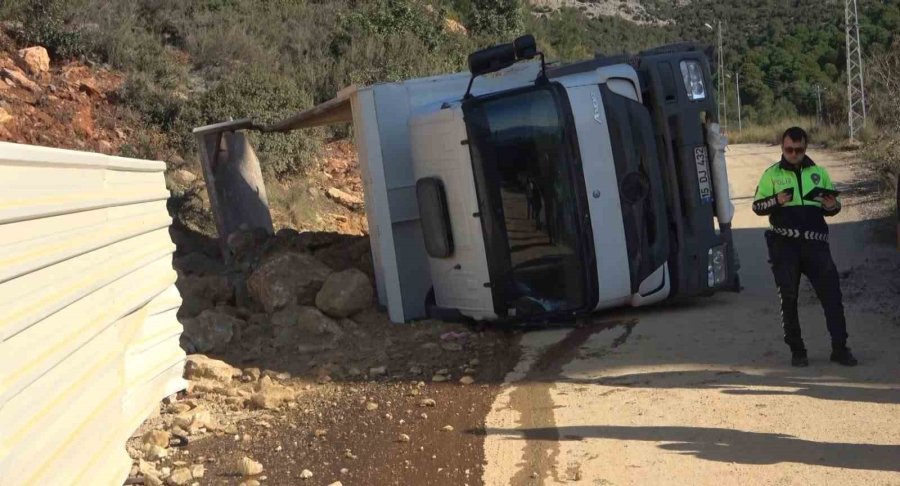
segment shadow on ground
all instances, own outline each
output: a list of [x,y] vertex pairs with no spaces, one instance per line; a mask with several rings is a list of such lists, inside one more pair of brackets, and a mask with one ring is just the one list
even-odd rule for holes
[[900,445],[883,445],[810,441],[783,434],[761,433],[719,428],[663,426],[575,426],[573,427],[518,429],[487,429],[489,435],[508,435],[511,440],[528,440],[561,441],[596,439],[660,442],[660,449],[712,461],[756,465],[765,465],[783,463],[793,463],[851,469],[900,472]]
[[797,395],[824,400],[873,403],[882,404],[900,404],[900,388],[895,384],[855,383],[823,378],[819,376],[798,376],[788,372],[770,372],[763,375],[750,374],[737,371],[700,371],[680,371],[632,374],[581,381],[575,380],[571,381],[614,387],[668,389],[693,389],[718,390],[725,394],[734,395]]

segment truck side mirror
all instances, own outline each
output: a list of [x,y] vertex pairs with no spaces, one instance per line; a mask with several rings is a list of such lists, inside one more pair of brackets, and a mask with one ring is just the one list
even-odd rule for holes
[[440,179],[433,177],[419,179],[416,183],[416,191],[420,220],[427,253],[434,258],[447,258],[453,254],[453,239],[451,230],[448,205],[443,184]]
[[513,43],[517,60],[518,59],[533,59],[538,53],[535,39],[533,35],[529,34],[517,38]]

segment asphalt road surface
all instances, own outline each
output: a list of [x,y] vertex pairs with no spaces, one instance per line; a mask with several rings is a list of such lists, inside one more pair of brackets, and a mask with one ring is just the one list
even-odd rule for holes
[[779,157],[779,148],[760,145],[729,146],[728,167],[736,213],[734,225],[744,293],[724,293],[688,304],[620,311],[596,317],[592,326],[578,329],[531,332],[521,340],[522,356],[515,370],[509,374],[486,419],[484,484],[567,484],[817,484],[900,484],[900,295],[896,294],[900,255],[887,237],[879,239],[872,229],[879,202],[871,195],[866,178],[850,155],[813,149],[810,156],[829,170],[838,188],[846,191],[843,212],[831,219],[832,251],[842,276],[851,346],[862,364],[850,369],[829,362],[830,344],[820,306],[807,282],[801,285],[801,320],[812,366],[800,369],[790,367],[788,350],[781,340],[778,300],[767,262],[763,233],[767,222],[749,208],[760,174]]

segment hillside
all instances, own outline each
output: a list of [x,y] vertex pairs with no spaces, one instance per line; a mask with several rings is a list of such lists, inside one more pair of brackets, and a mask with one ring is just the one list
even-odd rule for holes
[[[845,117],[843,14],[839,4],[794,0],[790,9],[773,0],[641,0],[484,0],[345,0],[321,1],[205,0],[194,2],[131,0],[112,2],[100,0],[10,0],[0,5],[0,15],[11,51],[35,45],[47,47],[54,65],[63,66],[72,61],[96,70],[107,92],[94,100],[91,113],[108,114],[125,126],[126,137],[110,137],[111,150],[128,155],[174,161],[173,166],[197,167],[191,128],[224,119],[250,116],[268,122],[330,99],[341,87],[463,70],[467,53],[531,31],[550,60],[562,61],[588,58],[597,53],[633,52],[666,43],[687,40],[712,43],[716,34],[704,25],[724,22],[726,74],[740,72],[742,109],[746,123],[766,124],[797,115],[815,115],[815,86],[822,86],[826,119],[840,124]],[[323,196],[334,184],[351,191],[354,182],[331,182],[334,172],[353,165],[351,152],[330,143],[347,139],[346,127],[287,135],[253,136],[281,224],[321,229],[352,216]],[[863,0],[861,16],[864,50],[871,58],[888,51],[900,29],[900,1]],[[32,139],[9,133],[3,139],[105,150],[89,135],[70,134],[60,141],[39,138],[54,130],[34,130]],[[729,79],[728,108],[735,111],[737,101]],[[347,222],[358,232],[362,223]],[[344,154],[336,163],[330,154]]]

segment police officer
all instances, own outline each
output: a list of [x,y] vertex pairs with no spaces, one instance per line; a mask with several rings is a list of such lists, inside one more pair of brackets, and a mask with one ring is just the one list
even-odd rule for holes
[[769,216],[770,228],[765,234],[771,266],[780,297],[784,339],[792,351],[792,366],[808,366],[807,352],[801,334],[798,315],[798,291],[801,274],[807,275],[823,307],[832,345],[831,361],[848,366],[856,365],[857,361],[846,344],[847,338],[846,326],[838,273],[830,252],[828,241],[829,230],[824,217],[836,215],[842,207],[838,198],[829,196],[816,201],[803,198],[816,187],[834,190],[828,171],[813,162],[806,154],[808,135],[802,128],[792,127],[784,132],[782,139],[782,159],[765,171],[758,185],[753,205],[754,213]]

